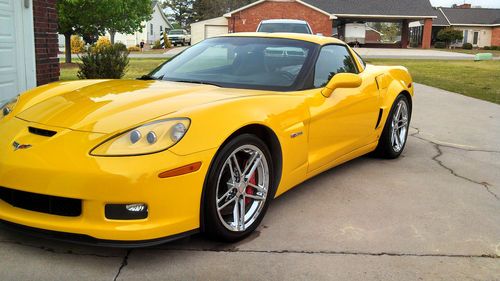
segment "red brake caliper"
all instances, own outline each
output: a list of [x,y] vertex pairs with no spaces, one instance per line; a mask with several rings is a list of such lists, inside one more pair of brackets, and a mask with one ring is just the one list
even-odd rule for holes
[[[254,173],[251,177],[249,181],[249,183],[256,185],[256,176],[255,171]],[[252,195],[255,193],[254,188],[247,186],[246,189],[246,193]],[[250,198],[245,198],[245,204],[249,204],[250,203],[252,199]]]

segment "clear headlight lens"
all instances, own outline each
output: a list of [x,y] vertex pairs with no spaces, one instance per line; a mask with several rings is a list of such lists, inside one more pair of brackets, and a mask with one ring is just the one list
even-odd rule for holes
[[165,150],[173,146],[183,138],[189,127],[191,121],[187,118],[175,118],[173,119],[168,119],[151,122],[117,136],[108,140],[91,151],[91,155],[98,156],[115,156],[138,155],[149,154]]
[[4,102],[0,102],[0,120],[11,113],[14,109],[15,105],[16,105],[18,100],[18,96],[13,99],[9,100],[8,100]]

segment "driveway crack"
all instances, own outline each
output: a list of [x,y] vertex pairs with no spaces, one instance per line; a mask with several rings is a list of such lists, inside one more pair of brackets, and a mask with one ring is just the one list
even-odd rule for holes
[[500,153],[500,152],[496,151],[469,149],[452,146],[440,144],[434,141],[424,138],[419,135],[420,131],[418,128],[412,127],[417,131],[409,136],[411,136],[432,144],[437,151],[436,155],[432,157],[432,160],[436,162],[438,165],[447,170],[454,176],[467,181],[481,186],[485,188],[485,190],[498,200],[500,200],[500,197],[490,189],[490,184],[486,182],[481,182],[467,177],[459,174],[451,168],[447,166],[441,160],[437,159],[443,155],[441,147],[445,147],[457,149],[461,150],[477,152],[481,152]]
[[132,249],[129,249],[124,257],[122,262],[119,268],[117,273],[114,278],[113,281],[116,281],[118,278],[123,269],[128,265],[128,259],[131,253],[132,253]]
[[200,252],[210,252],[233,253],[251,253],[274,254],[308,254],[312,255],[316,254],[329,255],[337,255],[360,256],[385,256],[408,257],[438,257],[461,258],[479,258],[498,259],[500,256],[492,254],[473,255],[457,254],[423,253],[424,254],[412,253],[386,252],[369,252],[347,251],[319,251],[297,250],[249,250],[235,248],[227,249],[196,248],[173,248],[163,249],[153,248],[149,250],[168,251]]

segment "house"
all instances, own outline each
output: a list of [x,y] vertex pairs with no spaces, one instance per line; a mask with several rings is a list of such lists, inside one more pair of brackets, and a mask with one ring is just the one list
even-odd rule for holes
[[[432,32],[432,42],[436,41],[437,33],[442,29],[446,27],[452,27],[463,32],[463,40],[452,44],[459,47],[464,43],[470,43],[475,47],[496,46],[500,46],[500,9],[472,8],[470,4],[464,4],[449,8],[439,7],[434,9],[437,17],[433,23]],[[419,40],[421,22],[411,23],[412,40]]]
[[[141,30],[137,31],[132,34],[116,33],[115,36],[115,42],[120,42],[124,44],[128,47],[138,45],[142,41],[148,44],[152,45],[155,41],[160,40],[162,32],[167,32],[173,29],[173,25],[169,22],[158,1],[152,1],[152,6],[153,10],[152,17],[149,21],[145,21],[140,25],[144,27]],[[106,32],[106,37],[110,38],[109,32]]]
[[14,0],[1,0],[0,6],[0,101],[9,99],[33,87],[55,81],[59,79],[59,60],[57,56],[58,50],[56,0],[28,0],[24,1]]
[[[409,22],[422,20],[424,22],[422,48],[429,48],[431,41],[432,20],[436,17],[429,0],[372,0],[368,1],[350,0],[259,0],[248,5],[222,15],[227,19],[228,32],[248,32],[255,31],[258,25],[262,20],[273,19],[296,19],[308,21],[314,33],[320,33],[327,37],[335,34],[340,38],[345,38],[345,25],[351,23],[384,22],[391,22],[401,26],[401,42],[391,46],[407,48],[409,40]],[[194,37],[207,38],[202,28],[191,32]],[[203,33],[198,36],[198,32]]]

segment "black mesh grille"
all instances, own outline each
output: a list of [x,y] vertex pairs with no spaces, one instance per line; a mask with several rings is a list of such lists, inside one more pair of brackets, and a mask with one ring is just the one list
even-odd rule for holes
[[50,214],[55,215],[73,217],[81,216],[82,204],[81,200],[39,194],[15,190],[3,187],[0,187],[0,199],[10,204],[15,207],[27,210]]

